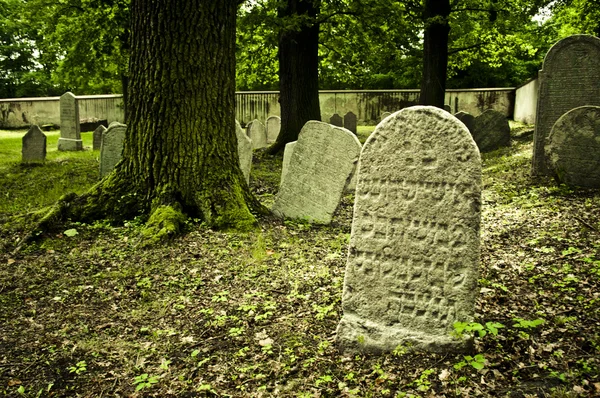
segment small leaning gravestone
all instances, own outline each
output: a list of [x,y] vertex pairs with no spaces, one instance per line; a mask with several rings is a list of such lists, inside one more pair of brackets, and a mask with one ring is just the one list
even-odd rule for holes
[[102,137],[103,133],[108,129],[103,125],[99,125],[93,132],[93,150],[100,150],[102,141]]
[[238,121],[236,119],[235,123],[236,127],[236,131],[238,154],[239,159],[240,167],[243,173],[247,184],[249,183],[249,180],[252,162],[253,153],[252,142],[250,138],[246,134]]
[[339,127],[343,127],[343,121],[342,117],[338,114],[337,113],[333,115],[332,115],[330,119],[330,124]]
[[120,160],[121,160],[123,147],[127,126],[123,124],[113,122],[106,131],[102,134],[102,138],[100,154],[100,177],[102,178],[111,172]]
[[255,119],[248,124],[246,128],[247,134],[250,138],[252,142],[253,149],[258,149],[263,148],[267,146],[267,132],[265,127],[259,120]]
[[472,129],[470,131],[481,153],[493,151],[501,147],[510,146],[510,129],[508,121],[504,115],[497,111],[489,109],[478,116],[474,118]]
[[342,300],[343,316],[337,328],[337,341],[342,351],[376,353],[393,351],[399,344],[412,344],[413,348],[439,352],[461,351],[469,348],[470,341],[452,337],[453,323],[457,321],[471,322],[474,315],[480,253],[481,163],[479,152],[469,132],[454,116],[439,108],[428,106],[414,106],[394,113],[379,124],[366,142],[360,155],[357,188]]
[[344,116],[343,123],[343,127],[350,131],[354,134],[357,134],[357,117],[353,112],[349,112]]
[[29,162],[37,162],[44,161],[46,157],[46,143],[47,139],[44,133],[40,129],[38,125],[32,125],[26,134],[22,138],[22,162],[26,163]]
[[292,152],[288,170],[284,177],[279,191],[276,196],[272,211],[277,215],[287,218],[308,220],[315,223],[326,224],[330,223],[333,215],[341,199],[342,194],[358,158],[361,146],[356,136],[346,129],[334,126],[323,122],[309,121],[303,126]]

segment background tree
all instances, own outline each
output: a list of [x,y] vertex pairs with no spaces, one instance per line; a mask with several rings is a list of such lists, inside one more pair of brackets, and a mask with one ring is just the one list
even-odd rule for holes
[[262,207],[251,194],[239,166],[234,118],[235,60],[235,22],[237,1],[209,0],[134,0],[131,4],[131,54],[129,65],[131,80],[128,104],[130,115],[122,159],[113,171],[85,195],[63,199],[42,222],[42,227],[60,218],[68,217],[85,221],[103,218],[119,221],[141,215],[150,215],[147,223],[146,236],[154,238],[177,231],[186,214],[214,227],[248,229],[256,223],[251,210],[262,211]]

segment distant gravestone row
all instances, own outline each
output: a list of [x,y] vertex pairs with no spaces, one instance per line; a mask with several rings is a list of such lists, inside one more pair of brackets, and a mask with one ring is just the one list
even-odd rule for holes
[[346,113],[343,118],[337,113],[331,116],[330,120],[330,124],[339,127],[343,127],[351,132],[356,135],[357,133],[357,115],[350,111],[350,112]]
[[337,342],[344,351],[376,353],[393,351],[398,345],[407,343],[418,349],[437,351],[461,351],[468,348],[469,341],[451,337],[455,321],[469,322],[473,319],[478,277],[481,192],[481,162],[478,150],[468,130],[451,115],[439,108],[418,106],[404,109],[390,116],[380,123],[365,144],[360,155],[357,190],[342,301],[344,313],[337,330]]
[[[584,106],[600,106],[600,38],[588,35],[576,35],[560,40],[547,52],[542,69],[539,73],[539,85],[537,113],[534,135],[534,149],[532,163],[532,175],[553,175],[560,181],[568,184],[600,187],[595,181],[595,177],[587,178],[583,173],[598,174],[597,163],[590,162],[591,152],[597,151],[598,146],[586,147],[594,141],[591,137],[595,128],[590,119],[597,112],[592,109],[577,110],[574,114],[569,112]],[[567,158],[575,163],[571,166],[567,166]],[[586,134],[579,133],[580,127],[586,130]],[[560,149],[561,144],[565,147]]]
[[288,155],[284,161],[288,164],[282,174],[281,186],[272,209],[274,213],[282,217],[307,220],[311,222],[326,224],[331,222],[332,216],[340,202],[342,194],[349,181],[359,156],[361,145],[356,136],[346,129],[316,121],[309,121],[304,125],[295,144],[287,147]]

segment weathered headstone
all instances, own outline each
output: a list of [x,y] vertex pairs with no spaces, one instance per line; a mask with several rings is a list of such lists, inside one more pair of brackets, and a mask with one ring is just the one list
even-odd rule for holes
[[99,125],[93,132],[93,150],[100,150],[101,148],[102,137],[103,133],[108,129],[103,125]]
[[578,186],[592,188],[600,188],[600,106],[584,106],[571,110],[560,117],[553,127],[547,141],[545,152],[549,170],[557,180],[570,186]]
[[478,116],[474,118],[473,125],[470,131],[481,153],[495,150],[501,147],[510,146],[510,127],[505,116],[499,112],[489,109]]
[[574,108],[587,105],[600,106],[600,42],[599,38],[588,35],[574,35],[561,40],[554,45],[548,52],[544,60],[543,67],[539,74],[539,88],[537,108],[537,115],[534,134],[534,147],[532,163],[532,175],[538,175],[548,174],[544,151],[547,138],[555,122],[564,114]]
[[342,117],[338,114],[337,113],[333,115],[332,115],[330,119],[330,124],[335,126],[342,127],[343,127],[343,121]]
[[111,123],[108,129],[102,134],[102,138],[100,158],[100,176],[103,177],[110,173],[121,159],[126,130],[128,126],[118,123]]
[[464,111],[458,111],[454,116],[462,122],[469,130],[471,132],[473,131],[474,121],[475,117],[469,113]]
[[61,123],[60,128],[60,137],[58,141],[58,151],[68,151],[83,150],[83,144],[80,133],[79,116],[79,107],[77,98],[71,92],[67,92],[60,97],[60,119]]
[[258,120],[255,119],[248,124],[246,128],[247,130],[247,134],[252,141],[253,149],[258,149],[263,148],[267,146],[267,134],[265,126]]
[[357,134],[357,115],[356,115],[352,112],[348,112],[344,117],[343,123],[345,128],[355,134]]
[[382,113],[381,114],[381,120],[382,120],[391,115],[393,113],[389,112],[384,112]]
[[444,110],[429,106],[414,106],[395,113],[380,123],[365,143],[359,161],[358,182],[344,285],[342,304],[344,313],[337,330],[337,341],[342,350],[375,353],[390,351],[407,342],[417,349],[436,351],[461,350],[469,347],[469,341],[455,338],[451,334],[455,321],[472,322],[476,297],[480,249],[481,161],[478,149],[465,126]]
[[33,162],[44,161],[46,157],[46,142],[47,140],[45,135],[37,125],[33,125],[22,138],[22,162]]
[[108,121],[106,119],[88,118],[86,119],[81,119],[80,122],[80,132],[86,132],[93,131],[96,129],[101,125],[105,127],[109,126],[108,125]]
[[449,104],[445,104],[444,106],[444,110],[448,112],[451,112],[451,106]]
[[294,150],[295,144],[296,146],[297,141],[292,141],[294,142],[287,143],[284,150],[283,160],[282,165],[282,169],[280,183],[280,187],[283,183],[283,181],[288,172],[291,159]]
[[326,224],[330,222],[333,214],[339,204],[343,192],[359,154],[361,146],[356,136],[344,128],[337,127],[326,123],[315,121],[309,121],[304,126],[301,131],[297,142],[293,149],[288,170],[283,179],[272,210],[276,214],[283,217],[295,219],[304,219],[312,222]]
[[278,116],[271,116],[266,120],[267,138],[267,144],[273,143],[277,140],[281,127],[281,118]]
[[250,138],[246,135],[239,122],[237,120],[235,121],[236,127],[236,134],[238,146],[238,152],[240,167],[243,173],[247,183],[249,183],[249,180],[252,162],[253,153],[252,142]]

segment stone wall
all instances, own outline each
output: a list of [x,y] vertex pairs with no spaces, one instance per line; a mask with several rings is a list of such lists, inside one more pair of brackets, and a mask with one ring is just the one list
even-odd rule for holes
[[514,120],[528,124],[535,124],[536,116],[536,111],[539,86],[539,81],[536,76],[515,89],[515,95]]
[[[327,121],[335,113],[342,115],[352,111],[358,118],[358,125],[374,125],[378,123],[382,112],[393,112],[418,103],[419,90],[320,90],[320,97],[322,121]],[[0,99],[0,128],[24,128],[34,124],[60,124],[59,109],[59,97],[41,98]],[[491,89],[471,89],[459,90],[451,89],[446,91],[446,103],[450,105],[453,113],[462,110],[476,116],[487,109],[493,109],[511,118],[515,112],[515,88],[493,88]],[[271,115],[280,115],[279,94],[273,91],[262,92],[236,92],[236,118],[244,125],[255,119],[264,121]],[[116,121],[122,123],[124,119],[122,95],[92,95],[88,96],[78,96],[80,107],[80,118],[85,119],[90,118],[107,119],[109,123]]]

